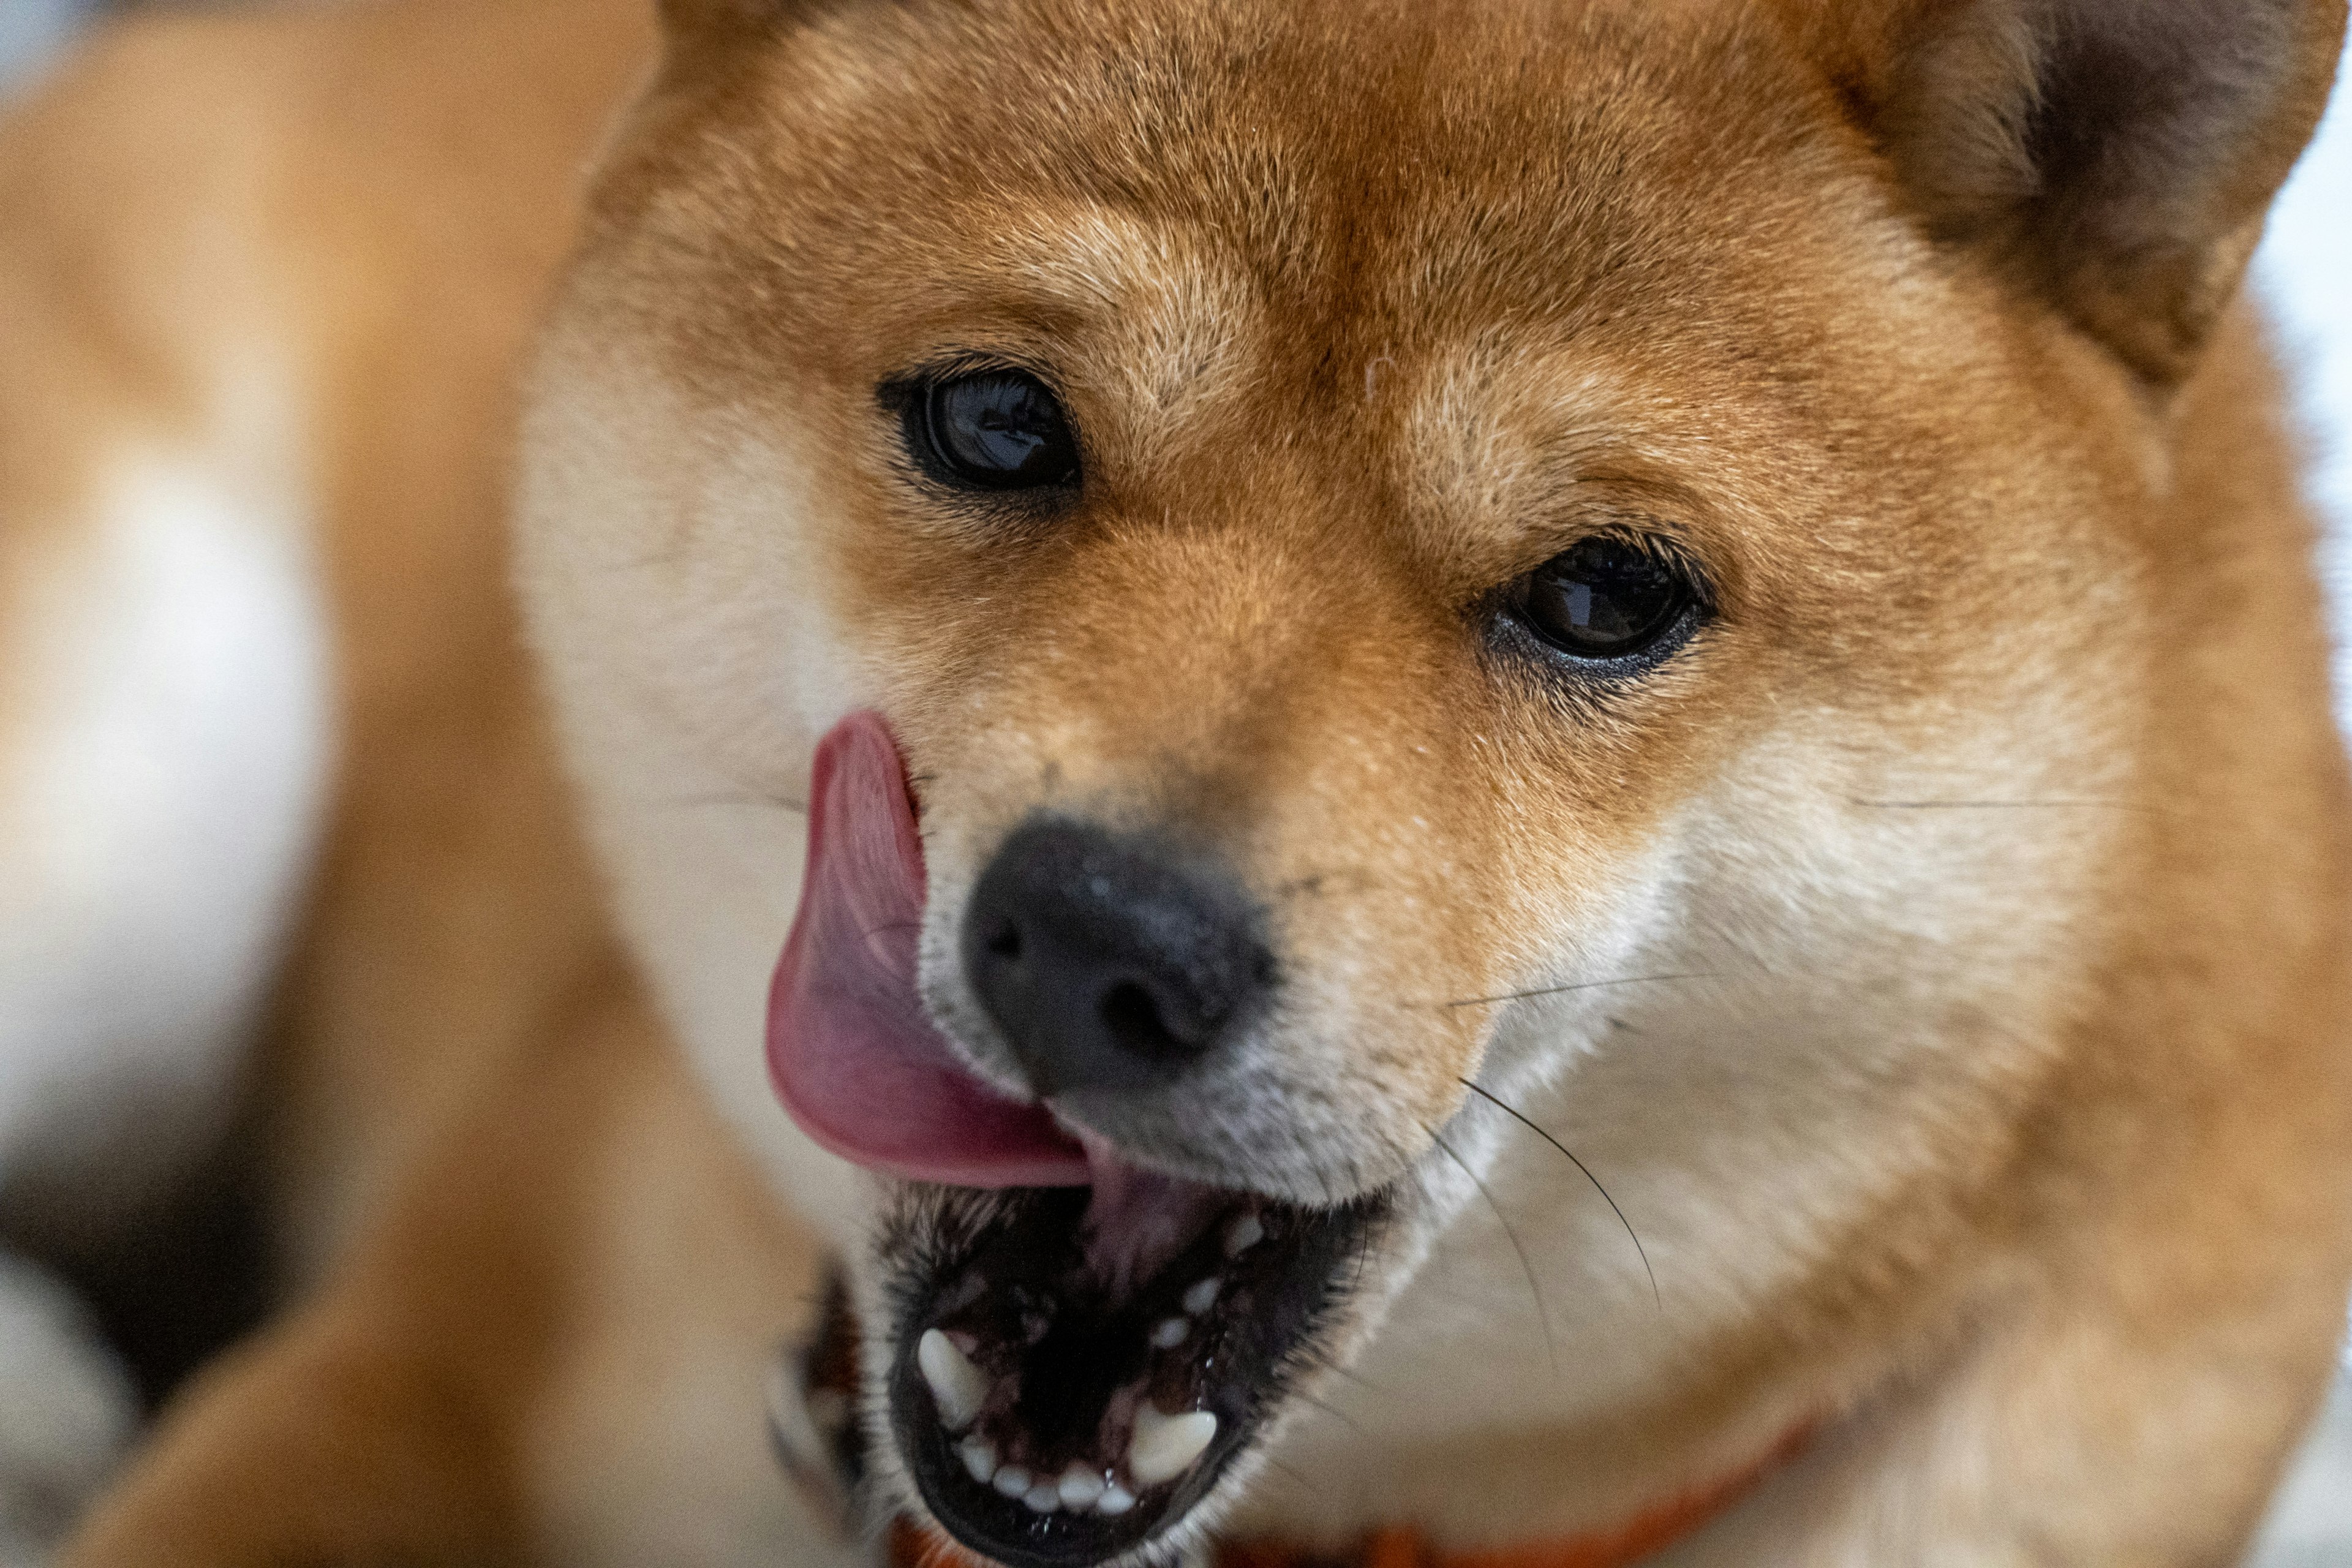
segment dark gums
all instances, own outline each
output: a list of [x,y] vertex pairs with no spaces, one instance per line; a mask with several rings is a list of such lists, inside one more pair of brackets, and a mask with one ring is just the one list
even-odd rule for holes
[[[1379,1196],[1333,1211],[1311,1211],[1253,1197],[1235,1199],[1176,1258],[1121,1299],[1091,1277],[1078,1238],[1088,1194],[1079,1188],[999,1195],[995,1214],[949,1257],[932,1256],[903,1301],[889,1387],[893,1431],[922,1497],[940,1524],[961,1543],[1011,1568],[1084,1568],[1131,1551],[1189,1512],[1279,1405],[1308,1349],[1349,1290],[1354,1265],[1387,1205]],[[999,1446],[1002,1458],[1045,1477],[1124,1444],[1129,1427],[1108,1409],[1115,1393],[1143,1379],[1148,1401],[1167,1414],[1205,1408],[1218,1416],[1217,1436],[1182,1477],[1143,1491],[1126,1515],[1038,1513],[972,1479],[939,1418],[914,1348],[932,1327],[966,1336],[980,1347],[973,1358],[992,1379],[1019,1373],[1017,1398],[985,1409],[977,1428]],[[1212,1274],[1224,1281],[1218,1298],[1181,1347],[1155,1351],[1147,1339],[1152,1325],[1178,1313],[1184,1290]],[[1226,1227],[1249,1211],[1257,1215],[1265,1237],[1237,1259],[1223,1256]]]

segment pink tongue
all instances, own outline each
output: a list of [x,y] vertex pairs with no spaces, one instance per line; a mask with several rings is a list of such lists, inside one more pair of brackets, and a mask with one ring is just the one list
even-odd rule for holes
[[824,737],[815,756],[807,863],[801,907],[774,977],[769,1009],[768,1052],[772,1080],[787,1110],[808,1134],[838,1155],[893,1176],[976,1187],[1087,1184],[1091,1179],[1087,1152],[1041,1107],[1000,1097],[960,1066],[950,1045],[924,1016],[916,992],[916,958],[925,886],[921,850],[897,746],[880,716],[862,711],[844,720]]

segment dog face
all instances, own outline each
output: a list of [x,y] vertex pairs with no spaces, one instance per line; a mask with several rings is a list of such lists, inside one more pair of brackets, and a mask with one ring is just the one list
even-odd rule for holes
[[[1719,1362],[1757,1299],[1850,1300],[1879,1256],[1854,1233],[1920,1193],[1962,1193],[2001,1156],[2010,1111],[2050,1056],[2128,828],[2147,692],[2139,511],[2163,479],[2146,377],[2015,275],[1941,246],[1853,120],[1808,28],[1763,5],[1021,4],[682,7],[666,73],[617,138],[539,377],[526,503],[525,590],[626,915],[692,1048],[856,1261],[881,1458],[953,1534],[1005,1562],[1095,1562],[1183,1542],[1245,1484],[1318,1358],[1354,1353],[1500,1163],[1512,1128],[1491,1106],[1539,1104],[1591,1131],[1625,1189],[1675,1192],[1650,1236],[1718,1269],[1652,1345]],[[920,839],[905,979],[972,1092],[1049,1104],[1070,1170],[1032,1184],[865,1184],[779,1131],[740,1063],[790,899],[796,821],[761,805],[799,794],[820,735],[857,710],[885,716]],[[1596,1268],[1597,1323],[1636,1300],[1623,1258]]]

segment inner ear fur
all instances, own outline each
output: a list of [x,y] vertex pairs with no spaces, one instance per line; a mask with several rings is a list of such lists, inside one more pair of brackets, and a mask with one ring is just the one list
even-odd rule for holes
[[1906,197],[1939,240],[1979,248],[2023,285],[2036,290],[2154,384],[2178,382],[2239,287],[2271,201],[2315,128],[2333,79],[2345,26],[2346,0],[1784,0],[1783,6],[1865,132],[1889,159]]

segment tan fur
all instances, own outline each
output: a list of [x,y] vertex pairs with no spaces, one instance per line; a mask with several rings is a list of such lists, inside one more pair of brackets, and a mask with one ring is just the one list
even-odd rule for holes
[[[2024,5],[1216,4],[672,5],[667,55],[628,0],[407,1],[134,29],[106,42],[0,139],[0,310],[31,351],[0,357],[0,570],[17,570],[114,446],[152,424],[216,445],[209,364],[256,340],[285,362],[334,627],[341,757],[331,828],[270,1026],[287,1210],[313,1283],[280,1322],[190,1391],[71,1557],[74,1564],[820,1559],[853,1550],[765,1469],[756,1405],[766,1359],[801,1323],[825,1236],[862,1254],[871,1189],[788,1131],[758,1080],[758,992],[791,909],[809,749],[851,707],[889,714],[921,790],[929,877],[925,996],[985,1073],[1012,1072],[954,966],[956,916],[995,842],[1042,805],[1219,846],[1271,908],[1297,992],[1252,1080],[1131,1140],[1171,1168],[1321,1202],[1410,1173],[1426,1199],[1345,1333],[1357,1379],[1318,1382],[1250,1485],[1219,1499],[1231,1525],[1337,1542],[1400,1519],[1476,1545],[1601,1527],[1828,1419],[1809,1453],[1675,1562],[2221,1564],[2243,1539],[2329,1360],[2352,1261],[2352,1068],[2343,960],[2352,875],[2309,544],[2257,323],[2231,300],[2263,205],[2315,115],[2342,7],[2300,8],[2290,70],[2233,163],[2176,174],[2191,243],[2110,237],[2086,187],[2077,249],[2044,256],[2008,137],[2043,11]],[[1720,623],[1637,689],[1564,696],[1480,652],[1464,607],[1598,526],[1668,530],[1717,580]],[[1103,478],[1078,512],[1008,528],[908,487],[875,388],[946,346],[1050,361]],[[502,523],[526,342],[546,315],[524,421],[520,566],[530,629],[612,897],[588,866],[508,596]],[[1466,1093],[1465,1076],[1507,1094],[1600,1173],[1643,1237],[1657,1284],[1580,1174]],[[1674,974],[1512,1005],[1507,994]]]

